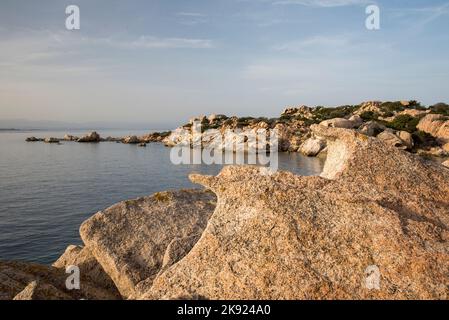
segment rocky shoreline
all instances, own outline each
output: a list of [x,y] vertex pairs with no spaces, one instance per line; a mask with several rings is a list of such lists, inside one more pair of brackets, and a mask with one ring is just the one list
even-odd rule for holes
[[[337,128],[348,122],[336,119],[332,123],[310,124],[305,141],[310,138],[324,142],[328,153],[322,176],[305,177],[286,172],[271,173],[261,166],[227,166],[216,176],[190,175],[191,180],[205,189],[164,192],[147,197],[121,202],[96,214],[81,225],[80,232],[84,247],[69,246],[64,254],[51,267],[17,262],[0,262],[0,299],[318,299],[449,299],[449,168],[406,151],[388,139],[375,138],[350,128]],[[79,266],[81,275],[81,290],[68,290],[65,286],[65,268],[72,265]],[[424,119],[429,116],[428,111],[420,120],[423,131],[425,123],[444,120]],[[441,129],[431,134],[444,136],[446,131]],[[353,122],[358,118],[343,119]]]
[[192,118],[188,123],[172,131],[164,132],[156,132],[142,136],[112,137],[103,138],[96,132],[92,132],[82,138],[67,134],[62,138],[49,137],[45,138],[30,137],[25,140],[31,142],[40,141],[51,143],[58,143],[66,141],[90,143],[107,142],[113,142],[146,146],[147,143],[160,142],[170,147],[186,142],[192,141],[191,127],[196,122],[200,123],[203,131],[208,130],[214,130],[215,134],[210,134],[202,142],[203,147],[216,145],[218,138],[227,130],[239,130],[276,129],[279,134],[279,152],[299,152],[307,156],[316,156],[327,150],[325,141],[314,136],[311,130],[311,125],[318,124],[329,127],[350,129],[368,136],[377,138],[392,146],[441,162],[449,160],[449,105],[441,103],[426,108],[415,101],[382,102],[376,101],[371,101],[359,104],[329,108],[317,106],[313,108],[305,106],[286,108],[279,118],[230,117],[223,115],[211,115]]

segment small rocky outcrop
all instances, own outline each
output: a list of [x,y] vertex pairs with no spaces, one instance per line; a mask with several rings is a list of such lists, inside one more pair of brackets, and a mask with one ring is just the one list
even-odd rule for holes
[[50,137],[46,138],[44,140],[45,143],[58,143],[61,141],[58,138]]
[[[105,271],[112,279],[123,297],[127,298],[139,296],[150,288],[152,281],[162,268],[165,254],[172,240],[186,238],[202,233],[210,216],[215,208],[215,194],[199,190],[186,190],[176,192],[164,192],[148,197],[122,202],[98,213],[84,223],[80,229],[81,236],[86,246]],[[188,252],[193,244],[184,240],[185,247],[174,251]],[[169,254],[171,257],[180,255]]]
[[169,135],[170,135],[170,132],[164,131],[166,132],[157,132],[148,134],[141,137],[140,140],[145,143],[158,142],[162,142],[163,139]]
[[34,136],[30,137],[27,137],[26,140],[28,142],[34,142],[43,141],[43,139],[34,137]]
[[123,143],[128,144],[139,144],[141,142],[139,138],[137,136],[133,135],[134,136],[129,136],[124,138],[123,141]]
[[284,110],[281,115],[281,117],[298,117],[308,119],[312,119],[313,117],[313,109],[310,107],[306,106],[302,105],[304,106],[294,107],[289,107]]
[[371,112],[376,114],[380,114],[382,113],[381,108],[382,102],[378,101],[366,101],[368,102],[363,102],[355,113],[355,114],[360,115],[364,114],[362,113]]
[[69,134],[65,134],[63,138],[64,141],[78,141],[79,139],[80,138]]
[[83,137],[79,139],[78,138],[78,142],[83,143],[96,143],[101,141],[101,139],[100,135],[96,132],[94,131]]

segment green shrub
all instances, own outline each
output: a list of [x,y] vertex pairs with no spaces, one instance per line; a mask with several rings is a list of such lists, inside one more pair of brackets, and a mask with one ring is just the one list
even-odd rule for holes
[[419,118],[416,118],[412,116],[406,114],[404,115],[400,115],[395,118],[392,122],[386,123],[386,126],[395,130],[402,131],[406,131],[410,133],[417,131],[417,126],[419,122]]
[[445,103],[438,103],[430,107],[431,113],[441,114],[444,115],[449,116],[449,105]]
[[367,122],[368,121],[377,120],[379,116],[379,114],[375,112],[371,111],[364,111],[360,116],[363,120]]
[[397,101],[395,102],[385,102],[380,105],[380,109],[384,112],[387,113],[387,112],[391,113],[398,112],[405,110],[405,108],[402,104],[401,102]]
[[410,103],[409,107],[414,109],[421,110],[426,110],[426,107],[422,105],[421,104],[421,103],[415,100],[412,100],[408,102]]
[[342,106],[334,108],[317,107],[312,111],[314,118],[315,121],[318,122],[335,118],[344,118],[350,115],[358,109],[360,107],[357,105],[345,105],[347,106]]

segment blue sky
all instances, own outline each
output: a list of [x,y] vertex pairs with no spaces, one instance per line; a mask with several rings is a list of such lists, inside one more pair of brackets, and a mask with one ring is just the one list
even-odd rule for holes
[[[244,115],[277,116],[285,106],[302,105],[330,105],[353,104],[372,99],[387,100],[416,99],[428,104],[449,100],[449,1],[296,0],[180,0],[148,1],[140,0],[120,1],[116,0],[50,1],[1,0],[0,5],[0,119],[26,119],[31,120],[171,123],[178,124],[195,115],[217,113]],[[81,29],[76,31],[65,30],[65,7],[71,4],[79,5],[81,12]],[[381,30],[371,32],[365,28],[366,6],[375,3],[381,10]]]

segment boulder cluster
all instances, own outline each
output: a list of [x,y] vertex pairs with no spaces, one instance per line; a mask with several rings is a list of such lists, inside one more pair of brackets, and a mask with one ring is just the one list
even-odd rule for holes
[[194,122],[200,123],[202,132],[212,128],[212,133],[203,134],[202,147],[217,146],[217,136],[221,138],[226,130],[236,130],[277,129],[279,138],[278,149],[282,152],[300,152],[308,156],[315,156],[327,151],[325,141],[318,139],[311,130],[311,125],[318,124],[327,127],[350,129],[371,137],[376,137],[389,145],[428,157],[437,156],[442,158],[449,157],[449,105],[441,104],[430,107],[424,107],[415,101],[383,102],[371,101],[356,105],[344,106],[333,108],[300,106],[286,108],[279,118],[228,117],[223,115],[204,116],[193,118],[186,124],[178,128],[162,140],[166,146],[173,146],[181,144],[192,144],[193,139],[191,128]]
[[[12,262],[0,262],[0,299],[296,299],[449,299],[449,169],[440,164],[398,148],[384,140],[363,134],[351,128],[339,128],[329,125],[310,125],[310,135],[326,144],[327,159],[321,176],[306,177],[287,172],[273,172],[257,166],[227,166],[216,176],[191,175],[190,179],[206,189],[156,193],[152,196],[122,202],[98,213],[82,224],[80,232],[84,247],[70,246],[52,267]],[[81,290],[66,290],[64,269],[71,265],[79,266],[81,274]]]

